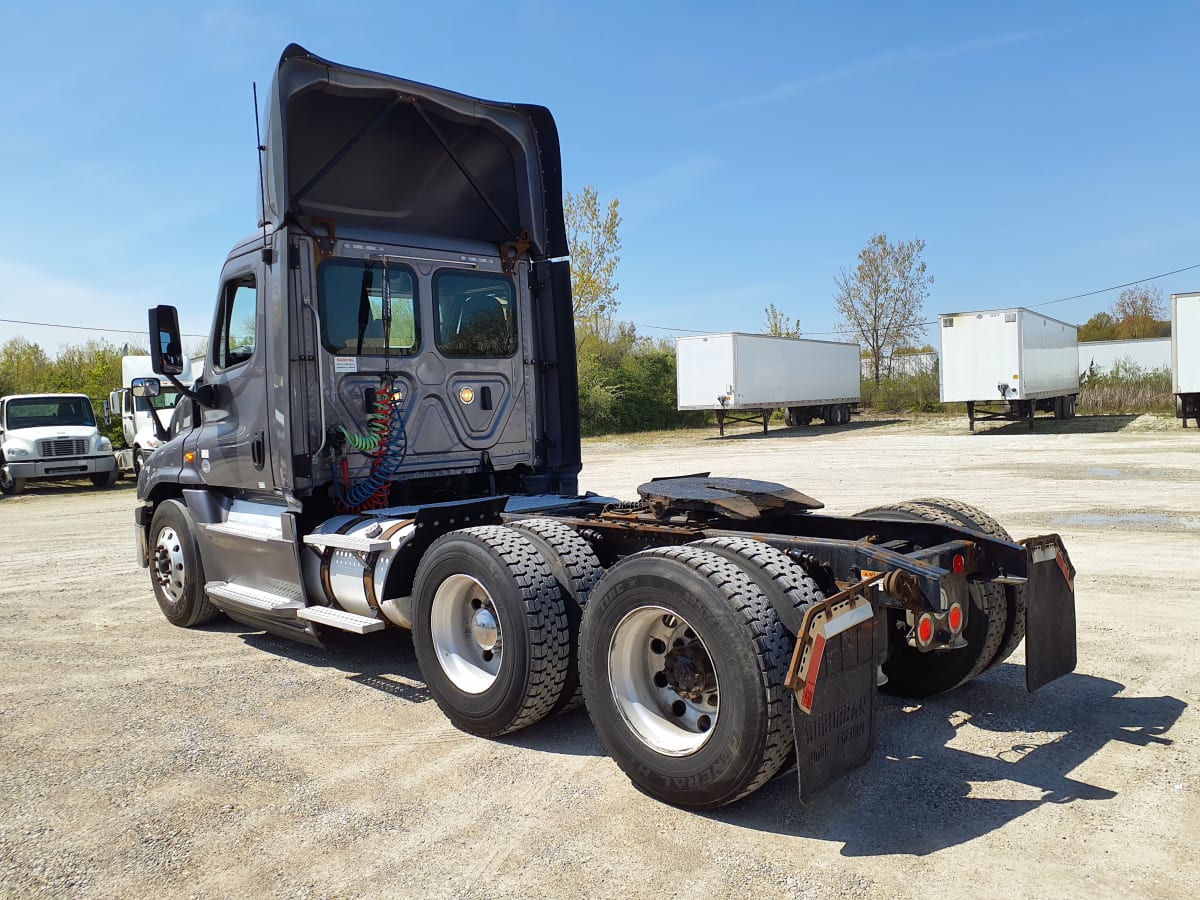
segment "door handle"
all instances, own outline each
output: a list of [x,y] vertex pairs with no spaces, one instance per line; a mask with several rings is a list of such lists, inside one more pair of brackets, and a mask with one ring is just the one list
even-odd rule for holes
[[264,441],[264,432],[260,430],[255,435],[251,444],[251,451],[252,463],[255,469],[260,470],[264,467],[265,460]]

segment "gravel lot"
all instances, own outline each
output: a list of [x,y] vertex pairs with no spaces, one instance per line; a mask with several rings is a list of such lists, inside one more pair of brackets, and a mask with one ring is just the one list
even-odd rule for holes
[[1166,419],[1114,417],[987,428],[970,437],[961,418],[732,434],[692,432],[586,443],[583,487],[627,498],[652,475],[701,471],[778,480],[818,497],[834,512],[849,513],[879,503],[933,495],[956,497],[993,512],[1017,536],[1061,532],[1078,569],[1079,671],[1031,696],[1024,692],[1021,656],[950,695],[919,705],[881,698],[879,747],[873,761],[801,808],[791,774],[734,807],[703,815],[664,806],[638,793],[605,756],[584,713],[558,717],[499,742],[456,732],[427,697],[407,634],[376,635],[338,651],[315,651],[223,621],[196,631],[176,630],[161,615],[132,550],[132,487],[41,486],[0,502],[0,888],[3,895],[162,896],[743,896],[1200,896],[1200,730],[1195,709],[1200,685],[1200,615],[1193,600],[1200,567],[1200,434]]

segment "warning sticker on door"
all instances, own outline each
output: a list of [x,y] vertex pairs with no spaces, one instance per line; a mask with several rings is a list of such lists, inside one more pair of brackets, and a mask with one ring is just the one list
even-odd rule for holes
[[358,368],[358,359],[354,356],[335,356],[334,372],[357,372]]

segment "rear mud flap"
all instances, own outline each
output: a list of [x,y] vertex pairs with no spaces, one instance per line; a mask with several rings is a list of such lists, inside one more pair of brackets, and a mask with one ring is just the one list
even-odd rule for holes
[[1024,539],[1029,559],[1025,598],[1026,608],[1026,631],[1025,640],[1027,689],[1031,692],[1074,670],[1077,662],[1075,599],[1073,583],[1075,571],[1058,534]]
[[875,644],[875,619],[869,602],[856,588],[814,606],[806,615],[786,684],[796,695],[791,707],[796,752],[800,798],[803,803],[840,776],[866,763],[872,755],[877,737],[875,707],[877,660]]

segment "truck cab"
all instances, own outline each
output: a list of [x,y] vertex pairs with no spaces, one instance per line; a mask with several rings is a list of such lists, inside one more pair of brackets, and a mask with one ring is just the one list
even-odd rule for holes
[[99,433],[90,399],[84,394],[29,394],[0,397],[0,493],[20,494],[30,480],[58,480],[87,477],[98,487],[111,486],[119,478],[110,441]]
[[[573,329],[557,135],[551,115],[542,107],[481,101],[419,83],[333,64],[293,45],[283,52],[269,96],[259,228],[234,245],[220,272],[201,387],[187,387],[176,311],[166,306],[152,312],[150,362],[163,379],[150,388],[131,379],[131,402],[177,390],[183,397],[166,442],[144,461],[139,479],[138,531],[143,562],[154,565],[153,516],[169,500],[184,508],[204,567],[208,599],[236,618],[306,639],[318,638],[310,620],[272,611],[303,596],[327,597],[333,531],[349,547],[370,511],[394,509],[396,521],[431,503],[495,504],[499,497],[524,496],[533,508],[576,497],[580,455]],[[377,594],[404,591],[413,574],[397,569]],[[339,601],[342,608],[377,616],[373,602]],[[317,574],[306,574],[314,552],[323,559]],[[355,566],[351,550],[335,564]],[[406,623],[398,610],[389,621]]]

